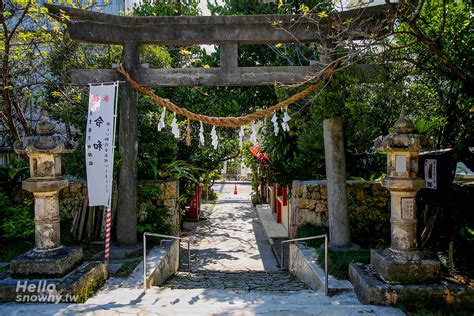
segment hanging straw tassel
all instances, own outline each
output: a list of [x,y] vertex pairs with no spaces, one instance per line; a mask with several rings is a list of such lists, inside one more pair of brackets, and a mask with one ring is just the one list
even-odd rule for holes
[[186,142],[187,146],[191,146],[191,137],[190,124],[190,120],[188,116],[187,125],[187,133]]

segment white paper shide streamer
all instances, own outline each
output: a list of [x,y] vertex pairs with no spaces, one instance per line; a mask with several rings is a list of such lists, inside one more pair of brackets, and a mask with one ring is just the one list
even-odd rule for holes
[[205,145],[204,130],[202,122],[200,122],[199,139],[201,147]]
[[176,139],[179,139],[180,135],[180,131],[178,126],[176,117],[176,113],[174,113],[174,116],[171,125],[172,130],[172,134],[174,135]]
[[257,142],[257,132],[254,125],[253,127],[252,125],[252,132],[250,138],[250,142],[252,142],[254,144],[258,143]]
[[239,136],[239,148],[242,149],[243,144],[244,128],[243,126],[240,127]]
[[211,142],[213,147],[215,148],[213,149],[217,149],[218,145],[218,138],[215,127],[214,125],[211,131],[211,138],[212,142]]
[[162,112],[158,125],[158,131],[161,131],[165,126],[165,120],[166,108],[163,108]]
[[289,128],[288,122],[292,119],[291,118],[288,113],[287,108],[286,110],[283,117],[282,122],[282,127],[283,131],[289,132],[287,131],[291,130]]
[[278,121],[278,117],[275,111],[273,118],[272,116],[271,122],[273,123],[274,128],[274,132],[275,136],[278,136],[279,130]]

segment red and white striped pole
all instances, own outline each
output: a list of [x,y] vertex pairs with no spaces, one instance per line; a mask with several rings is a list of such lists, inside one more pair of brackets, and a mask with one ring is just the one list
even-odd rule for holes
[[104,258],[107,262],[109,260],[110,252],[110,241],[111,231],[112,219],[111,221],[112,215],[111,209],[112,208],[108,207],[106,209],[106,220],[105,239],[105,247]]
[[108,263],[110,256],[110,246],[112,219],[112,210],[111,212],[112,197],[113,185],[112,187],[113,175],[113,166],[115,145],[116,125],[117,115],[118,97],[118,93],[119,83],[118,80],[115,84],[115,99],[113,127],[113,131],[112,150],[110,158],[112,162],[112,168],[110,174],[110,178],[111,180],[109,190],[109,198],[108,205],[106,208],[106,218],[105,239],[105,243],[104,260]]

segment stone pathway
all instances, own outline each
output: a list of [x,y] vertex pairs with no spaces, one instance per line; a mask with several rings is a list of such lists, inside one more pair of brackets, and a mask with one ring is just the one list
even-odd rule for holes
[[192,263],[193,269],[220,271],[241,271],[245,270],[258,271],[275,271],[279,269],[278,264],[274,257],[269,244],[264,235],[262,227],[250,199],[251,184],[237,184],[237,195],[234,194],[235,184],[231,183],[215,183],[214,188],[220,196],[213,207],[206,206],[203,215],[207,220],[196,223],[185,223],[185,227],[193,230],[191,235],[195,241],[193,245]]
[[231,272],[223,271],[200,271],[196,272],[179,272],[174,276],[167,280],[163,287],[174,289],[215,289],[239,291],[257,291],[280,292],[291,292],[303,290],[309,290],[308,286],[296,279],[288,273],[284,271],[276,272],[254,271],[235,271]]

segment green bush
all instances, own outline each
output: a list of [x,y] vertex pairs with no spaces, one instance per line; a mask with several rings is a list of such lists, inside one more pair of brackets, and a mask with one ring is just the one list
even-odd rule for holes
[[26,239],[34,235],[35,228],[34,221],[34,214],[32,206],[24,203],[16,203],[4,192],[0,192],[0,219],[1,223],[0,228],[0,235],[5,238],[12,239],[18,238],[22,239]]
[[173,225],[169,223],[169,218],[170,216],[168,211],[166,208],[153,205],[146,205],[144,212],[146,213],[146,217],[140,221],[138,227],[137,225],[137,230],[139,233],[148,232],[156,233],[160,234],[169,235],[173,232]]
[[22,176],[28,176],[29,172],[29,163],[27,159],[13,157],[9,163],[7,167],[0,167],[0,182],[4,182],[7,188],[11,188]]
[[[320,235],[327,234],[329,234],[328,229],[326,226],[319,225],[315,225],[310,223],[305,223],[304,225],[298,228],[297,233],[297,238],[302,238]],[[312,240],[309,240],[305,242],[307,246],[317,248],[321,246],[324,242],[324,239],[316,239]]]
[[[339,279],[349,279],[349,264],[353,262],[358,262],[368,264],[370,261],[370,249],[361,249],[357,251],[340,252],[328,251],[328,258],[329,274]],[[317,248],[316,250],[318,257],[318,261],[324,270],[324,249]]]
[[257,193],[253,192],[251,194],[251,200],[253,205],[261,204],[262,202],[262,200],[261,200],[259,195]]
[[[328,251],[329,269],[329,274],[341,279],[347,279],[349,278],[348,274],[349,264],[353,262],[370,263],[370,249],[361,249],[357,251],[340,252]],[[327,234],[329,234],[327,226],[315,225],[310,223],[306,223],[297,230],[297,238],[301,238]],[[324,239],[316,239],[314,240],[310,240],[306,242],[307,246],[314,247],[318,257],[318,261],[324,270],[324,249],[320,247],[324,243]]]

